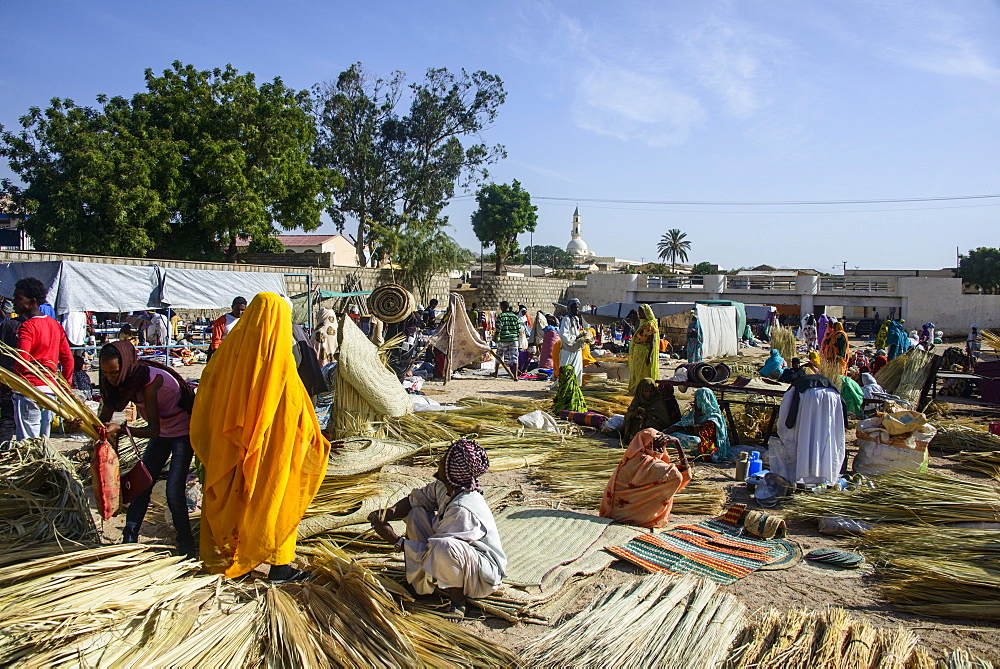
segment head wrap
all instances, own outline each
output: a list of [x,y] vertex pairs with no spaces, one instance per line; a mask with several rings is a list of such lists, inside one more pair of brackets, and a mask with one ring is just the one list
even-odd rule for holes
[[119,374],[117,384],[112,385],[103,373],[100,376],[99,385],[103,403],[117,411],[122,411],[150,382],[150,368],[154,367],[167,372],[177,381],[180,388],[180,398],[178,405],[181,409],[190,412],[193,404],[194,394],[190,384],[173,369],[165,365],[150,360],[139,360],[134,344],[127,340],[120,340],[105,345],[101,350],[100,359],[114,358],[119,360]]
[[485,473],[489,467],[489,459],[484,448],[475,441],[463,438],[453,442],[444,455],[444,476],[454,489],[453,496],[463,492],[483,492],[478,482],[478,477]]

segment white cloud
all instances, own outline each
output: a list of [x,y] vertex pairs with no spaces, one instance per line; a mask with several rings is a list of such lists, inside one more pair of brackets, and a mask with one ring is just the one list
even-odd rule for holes
[[665,76],[645,74],[619,66],[604,64],[595,64],[580,78],[573,110],[574,119],[580,127],[601,134],[613,136],[625,140],[638,139],[655,146],[666,146],[684,143],[693,128],[705,120],[706,114],[699,98],[677,89]]

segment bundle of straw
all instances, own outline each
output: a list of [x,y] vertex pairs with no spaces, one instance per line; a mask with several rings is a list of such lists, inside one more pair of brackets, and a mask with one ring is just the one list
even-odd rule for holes
[[269,666],[273,667],[370,666],[514,666],[518,659],[505,650],[441,619],[433,613],[407,614],[393,597],[410,598],[401,588],[364,568],[334,546],[320,546],[315,557],[318,581],[300,586],[243,585],[208,575],[190,575],[200,566],[149,546],[126,544],[55,555],[0,569],[0,665],[25,664],[32,666]]
[[821,494],[794,496],[789,506],[792,517],[811,518],[830,516],[842,516],[866,521],[908,524],[942,524],[958,522],[1000,522],[1000,495],[994,485],[965,481],[941,474],[894,471],[873,478],[874,487],[860,487],[843,491],[832,491]]
[[843,377],[842,373],[843,369],[839,359],[833,359],[821,358],[818,368],[818,373],[828,378],[838,391],[842,390],[843,381]]
[[1000,450],[1000,436],[991,434],[984,425],[969,419],[956,419],[934,423],[938,430],[931,443],[931,447],[939,450],[944,453],[954,453],[966,451],[986,452]]
[[771,328],[771,347],[778,350],[781,357],[785,359],[790,367],[793,358],[797,357],[796,352],[797,343],[794,334],[792,330],[779,325],[776,325]]
[[364,500],[378,493],[380,489],[378,482],[379,477],[378,473],[368,473],[350,476],[326,476],[323,480],[318,491],[305,513],[305,517],[323,514],[339,515],[348,513],[359,508]]
[[97,415],[78,398],[60,374],[54,373],[43,365],[35,361],[19,350],[0,342],[0,353],[11,357],[26,368],[29,372],[45,382],[53,395],[45,394],[19,374],[0,367],[0,381],[16,392],[35,401],[41,408],[50,410],[68,420],[79,422],[82,430],[95,441],[99,439],[104,427]]
[[949,459],[954,461],[956,469],[961,469],[983,473],[989,476],[995,480],[1000,481],[1000,451],[981,452],[981,453],[964,451],[957,454],[946,456]]
[[894,394],[911,403],[915,403],[928,376],[934,359],[935,354],[914,348],[892,360],[876,373],[875,377],[880,386],[888,393]]
[[1000,352],[1000,336],[998,336],[990,330],[984,329],[980,329],[980,337],[983,342],[995,350]]
[[[531,642],[524,652],[526,666],[543,667],[593,666],[598,667],[656,667],[695,668],[721,666],[731,644],[742,628],[744,607],[734,596],[720,591],[716,584],[691,576],[675,577],[664,575],[646,576],[637,583],[622,585],[596,600],[570,620]],[[622,633],[608,633],[617,629]]]
[[828,669],[847,667],[854,669],[931,669],[935,666],[926,651],[918,646],[918,638],[902,627],[879,628],[852,616],[843,609],[835,608],[819,611],[765,609],[757,612],[739,635],[726,665],[727,669],[783,669],[787,667],[812,667]]
[[19,551],[27,542],[59,540],[94,541],[99,537],[88,507],[87,495],[81,482],[75,475],[73,464],[41,438],[20,441],[9,451],[0,455],[0,547],[4,553],[17,546]]

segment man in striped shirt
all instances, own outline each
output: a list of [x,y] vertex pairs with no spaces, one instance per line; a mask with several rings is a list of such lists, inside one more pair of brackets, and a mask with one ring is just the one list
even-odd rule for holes
[[520,318],[511,308],[509,302],[503,301],[500,304],[501,312],[496,320],[496,330],[497,352],[499,357],[508,367],[513,377],[517,379],[518,347],[518,341],[521,328]]

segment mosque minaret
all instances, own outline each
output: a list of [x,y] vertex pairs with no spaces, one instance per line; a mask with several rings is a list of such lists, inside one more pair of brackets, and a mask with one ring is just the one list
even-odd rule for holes
[[571,240],[566,247],[566,251],[573,257],[576,264],[583,264],[588,262],[595,255],[588,248],[587,244],[582,237],[581,228],[581,219],[578,205],[574,211],[573,218],[571,236]]

